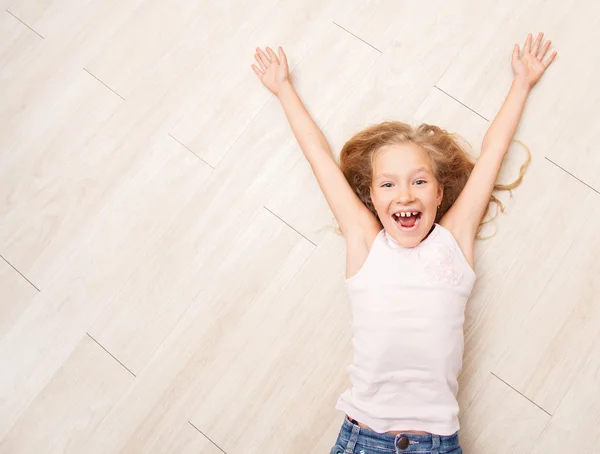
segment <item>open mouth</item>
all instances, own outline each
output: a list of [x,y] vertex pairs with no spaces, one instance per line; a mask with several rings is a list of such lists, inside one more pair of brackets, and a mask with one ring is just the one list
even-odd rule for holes
[[395,213],[392,217],[395,221],[397,225],[401,230],[408,231],[416,229],[418,226],[422,217],[422,212],[413,212],[411,213]]

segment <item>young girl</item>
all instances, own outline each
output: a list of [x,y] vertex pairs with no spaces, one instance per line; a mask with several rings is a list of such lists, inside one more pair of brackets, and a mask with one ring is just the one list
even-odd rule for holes
[[352,137],[341,150],[339,168],[324,136],[307,112],[290,82],[286,56],[280,46],[278,56],[268,46],[265,52],[258,48],[252,68],[265,86],[279,98],[293,132],[313,171],[345,239],[347,257],[345,282],[353,312],[354,360],[348,368],[352,386],[339,397],[336,407],[346,415],[331,454],[438,453],[462,453],[458,438],[458,376],[462,366],[464,309],[476,279],[474,268],[474,242],[491,200],[500,203],[492,194],[493,189],[510,189],[519,184],[531,157],[522,167],[519,179],[509,187],[495,184],[530,91],[556,56],[556,50],[543,62],[550,40],[540,49],[543,36],[541,32],[531,48],[532,34],[527,35],[522,54],[516,44],[512,56],[514,79],[508,96],[485,136],[480,155],[475,165],[450,133],[435,126],[423,124],[416,128],[400,122],[387,122],[369,127]]

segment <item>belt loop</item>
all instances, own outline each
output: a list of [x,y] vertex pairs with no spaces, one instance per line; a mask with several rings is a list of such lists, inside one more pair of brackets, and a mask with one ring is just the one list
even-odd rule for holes
[[437,434],[432,434],[432,447],[431,454],[439,454],[439,449],[441,444],[440,440],[440,436]]
[[360,426],[353,424],[352,433],[351,435],[345,451],[345,454],[353,454],[355,446],[357,442],[360,430]]

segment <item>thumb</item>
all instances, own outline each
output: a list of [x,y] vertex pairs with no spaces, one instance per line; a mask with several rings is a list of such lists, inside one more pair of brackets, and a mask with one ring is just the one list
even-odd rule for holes
[[287,64],[287,59],[285,54],[281,46],[278,48],[278,52],[280,60],[282,63]]
[[514,49],[513,54],[513,58],[517,58],[518,59],[520,54],[519,45],[517,44],[516,43]]

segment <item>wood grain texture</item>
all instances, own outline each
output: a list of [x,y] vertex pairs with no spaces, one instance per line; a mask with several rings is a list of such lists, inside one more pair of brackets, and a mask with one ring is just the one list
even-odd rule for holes
[[[352,358],[352,316],[343,284],[344,239],[332,232],[334,219],[276,99],[260,84],[251,68],[255,48],[283,46],[289,58],[292,82],[330,143],[336,159],[345,141],[365,126],[385,120],[432,123],[463,136],[466,150],[476,159],[482,139],[513,81],[510,58],[515,43],[522,45],[528,32],[544,31],[559,54],[530,96],[516,137],[532,149],[533,159],[520,187],[497,195],[508,209],[482,231],[493,238],[475,243],[476,285],[466,308],[464,365],[459,379],[460,437],[465,453],[594,453],[599,440],[600,318],[599,276],[600,180],[598,89],[594,76],[600,71],[600,50],[580,44],[599,41],[600,33],[588,18],[600,15],[599,4],[529,1],[442,2],[271,0],[144,1],[0,0],[0,273],[0,452],[172,453],[239,454],[330,452],[344,417],[333,408],[340,393],[350,385],[346,369]],[[513,182],[527,154],[513,142],[498,181]]]

